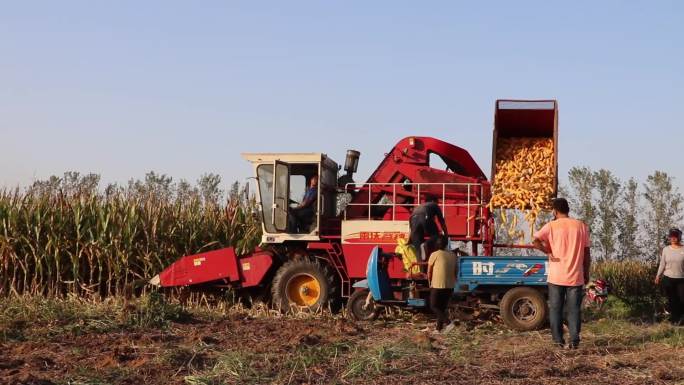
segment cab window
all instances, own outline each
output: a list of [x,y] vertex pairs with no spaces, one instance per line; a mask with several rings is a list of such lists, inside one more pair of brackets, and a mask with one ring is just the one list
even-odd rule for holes
[[257,173],[261,206],[262,219],[266,232],[275,233],[276,231],[272,218],[273,213],[271,207],[273,200],[273,173],[274,175],[273,165],[264,164],[257,167]]

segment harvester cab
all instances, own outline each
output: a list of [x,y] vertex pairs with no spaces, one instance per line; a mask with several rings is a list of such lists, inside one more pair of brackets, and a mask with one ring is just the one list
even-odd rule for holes
[[288,241],[318,241],[320,237],[320,227],[325,220],[336,216],[337,175],[338,169],[337,163],[322,153],[247,153],[241,155],[252,164],[256,178],[257,198],[259,203],[263,234],[262,244],[279,244]]

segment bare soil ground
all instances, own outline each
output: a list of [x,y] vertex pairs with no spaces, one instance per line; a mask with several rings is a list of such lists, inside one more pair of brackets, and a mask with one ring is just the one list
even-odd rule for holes
[[510,331],[497,322],[465,322],[446,335],[421,330],[432,325],[429,319],[421,315],[363,323],[354,323],[341,316],[320,315],[276,316],[271,315],[255,316],[247,312],[231,312],[220,316],[195,314],[182,323],[171,323],[162,329],[113,327],[93,316],[61,322],[57,319],[21,320],[0,324],[0,385],[96,384],[419,384],[684,384],[684,330],[664,324],[644,324],[617,320],[597,320],[584,325],[582,346],[577,350],[563,350],[551,346],[548,331],[520,333]]

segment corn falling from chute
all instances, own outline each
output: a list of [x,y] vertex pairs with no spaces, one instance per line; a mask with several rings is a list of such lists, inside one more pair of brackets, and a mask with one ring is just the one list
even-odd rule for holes
[[518,217],[517,213],[509,217],[505,210],[519,210],[524,213],[524,217],[529,225],[530,236],[534,231],[536,220],[541,211],[549,210],[551,201],[555,194],[554,142],[551,138],[514,138],[499,138],[495,156],[495,172],[490,209],[499,208],[501,222],[512,239],[522,238],[525,233],[518,230]]

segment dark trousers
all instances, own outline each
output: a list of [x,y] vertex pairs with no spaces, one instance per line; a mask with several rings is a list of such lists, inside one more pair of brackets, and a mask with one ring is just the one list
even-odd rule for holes
[[583,286],[562,286],[549,283],[548,286],[549,308],[549,318],[552,335],[554,343],[561,344],[565,343],[563,335],[563,323],[564,313],[567,314],[567,323],[569,331],[570,343],[576,346],[579,344],[581,327],[581,304],[583,296]]
[[290,209],[288,219],[288,233],[308,233],[312,221],[315,213],[313,208],[309,207],[296,209],[294,208]]
[[449,319],[447,313],[448,304],[454,290],[450,288],[430,288],[430,307],[433,312],[437,317],[436,329],[441,330],[444,326],[444,325],[449,323]]
[[421,256],[421,245],[425,240],[426,235],[431,238],[428,240],[433,241],[438,236],[438,230],[434,222],[429,223],[423,215],[410,216],[409,226],[410,224],[410,233],[409,238],[411,243],[418,254],[418,258],[427,260],[428,255]]
[[671,278],[664,275],[661,280],[663,289],[668,299],[668,307],[670,314],[670,321],[674,324],[684,324],[684,278]]

